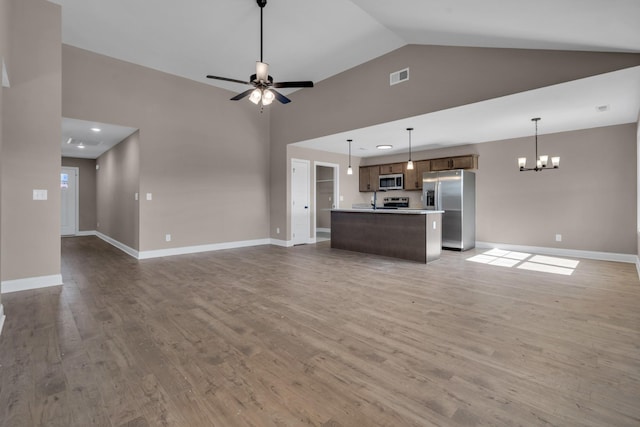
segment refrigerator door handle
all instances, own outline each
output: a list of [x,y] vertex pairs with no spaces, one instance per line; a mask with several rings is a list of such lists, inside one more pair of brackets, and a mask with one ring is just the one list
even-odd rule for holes
[[439,179],[436,181],[435,192],[435,210],[442,210],[441,189],[441,183]]

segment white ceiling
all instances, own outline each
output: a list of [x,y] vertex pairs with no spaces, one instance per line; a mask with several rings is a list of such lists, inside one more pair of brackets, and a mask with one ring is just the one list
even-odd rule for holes
[[[63,118],[62,123],[62,156],[66,157],[85,158],[94,159],[98,157],[103,153],[123,140],[138,129],[96,122],[67,118]],[[99,132],[93,131],[92,128],[101,130]]]
[[[497,47],[640,52],[640,0],[634,0],[412,0],[269,0],[264,12],[264,60],[270,64],[270,73],[276,81],[303,80],[320,81],[407,44],[430,44]],[[152,2],[137,0],[50,0],[62,6],[62,41],[67,44],[237,92],[245,89],[243,85],[206,79],[204,75],[211,74],[243,80],[255,71],[255,61],[259,59],[259,8],[254,0],[156,0]],[[274,108],[289,108],[277,104]]]

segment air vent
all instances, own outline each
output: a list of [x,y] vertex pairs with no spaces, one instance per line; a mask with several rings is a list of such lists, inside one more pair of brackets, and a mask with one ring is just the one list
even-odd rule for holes
[[599,112],[604,112],[609,111],[610,107],[609,105],[598,105],[600,106],[596,106],[596,111]]
[[390,85],[393,85],[409,80],[409,68],[405,68],[405,69],[394,72],[390,74]]

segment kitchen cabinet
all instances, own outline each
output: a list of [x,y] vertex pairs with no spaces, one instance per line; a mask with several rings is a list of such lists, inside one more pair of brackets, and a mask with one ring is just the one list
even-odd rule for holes
[[364,166],[359,168],[359,191],[362,192],[378,191],[379,179],[379,166]]
[[414,169],[410,170],[406,169],[406,162],[404,165],[404,186],[405,190],[422,190],[422,179],[423,173],[431,171],[430,165],[431,161],[429,160],[421,160],[419,161],[414,161]]
[[477,169],[478,165],[478,155],[474,154],[470,155],[458,156],[453,157],[434,159],[431,160],[430,171],[439,171],[457,169]]
[[379,172],[381,175],[388,174],[396,174],[403,173],[403,167],[404,163],[395,163],[391,164],[379,165]]

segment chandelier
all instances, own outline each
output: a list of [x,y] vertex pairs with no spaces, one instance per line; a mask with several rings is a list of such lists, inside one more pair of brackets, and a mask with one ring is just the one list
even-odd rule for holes
[[519,171],[536,171],[555,169],[559,168],[560,157],[555,156],[551,158],[551,166],[548,165],[549,155],[542,155],[538,157],[538,123],[541,119],[539,117],[530,119],[535,123],[535,167],[531,168],[526,168],[526,157],[519,157],[518,159]]

